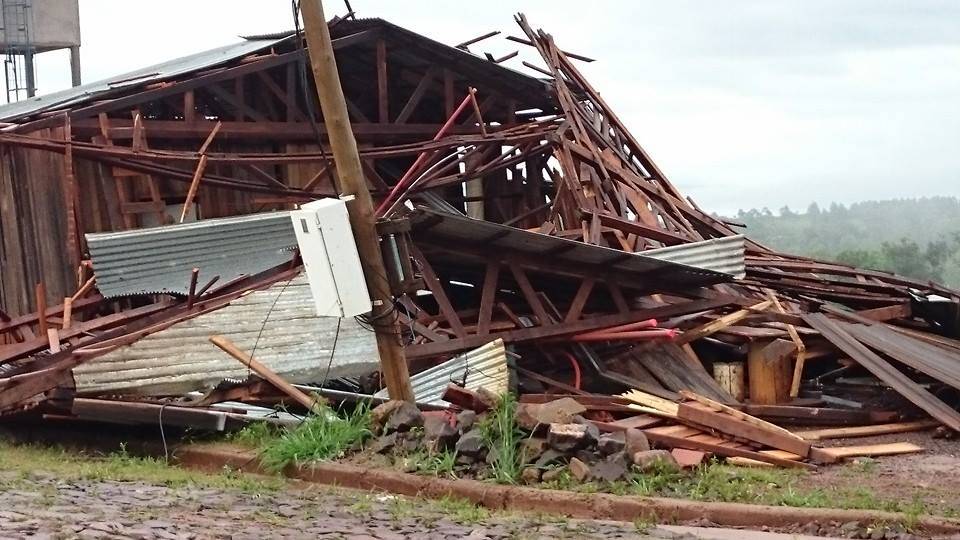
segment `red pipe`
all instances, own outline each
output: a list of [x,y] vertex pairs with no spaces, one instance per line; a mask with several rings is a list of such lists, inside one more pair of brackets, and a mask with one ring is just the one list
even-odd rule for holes
[[579,335],[605,334],[608,333],[628,331],[638,330],[648,328],[657,327],[658,323],[656,319],[650,319],[608,328],[590,331]]
[[572,341],[579,342],[590,341],[645,340],[664,338],[672,340],[680,333],[675,329],[659,329],[654,330],[605,333],[595,333],[576,335],[572,337]]
[[[419,170],[425,161],[437,151],[422,151],[415,161],[405,173],[377,209],[375,214],[379,217],[382,217],[383,213],[388,209],[396,197],[406,186]],[[455,123],[458,117],[471,102],[472,94],[468,94],[431,141],[435,142],[444,137],[449,130]]]
[[574,372],[574,378],[573,385],[578,391],[581,387],[581,372],[579,364],[576,358],[572,354],[568,352],[562,353],[567,357],[571,364]]

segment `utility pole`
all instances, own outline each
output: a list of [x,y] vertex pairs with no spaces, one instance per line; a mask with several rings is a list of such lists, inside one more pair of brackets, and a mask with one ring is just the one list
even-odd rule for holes
[[377,234],[373,202],[364,178],[355,138],[351,128],[344,96],[339,77],[328,26],[324,15],[321,0],[301,0],[300,5],[311,66],[343,196],[352,194],[355,199],[347,204],[351,224],[368,288],[373,300],[372,318],[374,322],[381,366],[390,398],[412,402],[414,398],[410,382],[408,367],[400,340],[399,330],[393,312],[393,302]]

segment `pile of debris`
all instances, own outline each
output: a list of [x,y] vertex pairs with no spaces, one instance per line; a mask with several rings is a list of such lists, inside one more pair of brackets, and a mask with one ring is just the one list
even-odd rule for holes
[[[6,123],[0,145],[23,160],[64,156],[63,233],[49,243],[70,248],[49,256],[81,274],[61,306],[47,307],[48,290],[38,287],[32,313],[0,317],[0,414],[38,412],[49,417],[171,423],[217,429],[271,414],[260,407],[281,403],[308,410],[312,391],[332,400],[387,400],[374,375],[374,332],[392,332],[402,340],[420,408],[478,411],[478,390],[519,395],[521,423],[543,456],[561,453],[581,475],[607,478],[629,461],[696,463],[710,455],[744,463],[808,468],[848,457],[920,451],[910,443],[819,449],[816,440],[944,427],[944,433],[960,431],[960,293],[934,283],[776,252],[737,233],[739,225],[704,212],[675,188],[575,65],[585,57],[566,53],[521,15],[516,20],[527,37],[509,39],[535,48],[545,67],[524,63],[548,78],[534,79],[467,51],[467,45],[448,47],[376,19],[337,19],[330,24],[369,185],[380,206],[378,226],[395,304],[389,321],[316,316],[301,262],[292,207],[337,193],[322,122],[310,88],[296,84],[296,65],[305,57],[300,35],[271,37],[268,44],[249,42],[226,58],[193,57],[188,66],[139,79],[0,113]],[[482,459],[466,414],[438,413],[429,430],[466,459]],[[254,215],[140,228],[168,221],[171,200],[180,216]],[[231,145],[252,135],[286,143],[254,150]],[[141,199],[130,199],[132,178],[142,180]],[[408,444],[404,436],[388,433],[384,446]],[[87,201],[75,183],[83,181],[98,195]],[[185,150],[197,137],[205,140],[199,151]],[[18,286],[4,271],[4,292]],[[119,191],[102,190],[111,175]],[[232,94],[221,82],[236,81]]]

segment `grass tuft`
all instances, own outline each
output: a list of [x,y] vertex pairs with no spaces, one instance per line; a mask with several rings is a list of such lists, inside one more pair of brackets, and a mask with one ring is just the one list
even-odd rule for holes
[[454,521],[465,524],[474,524],[485,520],[489,518],[490,514],[487,509],[472,502],[466,499],[451,497],[445,497],[436,501],[436,504],[441,511],[451,517]]
[[347,450],[362,442],[371,436],[369,408],[363,405],[358,406],[353,412],[339,415],[325,404],[296,428],[285,432],[278,438],[267,443],[262,450],[261,461],[268,470],[279,471],[290,463],[303,463],[336,459],[343,456]]
[[491,464],[491,471],[496,482],[504,484],[516,484],[520,477],[522,468],[519,447],[523,434],[522,430],[517,426],[515,418],[517,406],[516,396],[508,392],[501,396],[495,408],[489,412],[487,417],[481,426],[485,444],[494,457]]
[[227,441],[243,446],[251,448],[263,448],[278,438],[283,435],[283,428],[269,422],[261,421],[256,421],[248,424],[241,429],[231,433],[227,437]]
[[423,451],[415,453],[408,458],[417,472],[434,476],[452,479],[457,479],[455,468],[456,464],[456,453],[452,450],[447,450],[434,453]]

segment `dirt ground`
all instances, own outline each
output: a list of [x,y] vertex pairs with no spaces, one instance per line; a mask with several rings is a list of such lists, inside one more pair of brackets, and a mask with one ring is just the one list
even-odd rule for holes
[[263,492],[253,489],[237,490],[190,486],[170,487],[141,482],[83,479],[64,480],[57,475],[42,472],[22,473],[2,471],[0,477],[0,538],[98,538],[183,539],[221,538],[262,540],[269,538],[335,538],[361,540],[484,538],[653,538],[630,524],[492,515],[462,502],[435,502],[344,490],[309,488]]
[[829,440],[818,443],[824,446],[838,446],[861,445],[900,442],[910,442],[925,448],[921,453],[851,460],[846,464],[820,467],[817,471],[803,476],[797,484],[805,489],[834,490],[855,497],[859,494],[884,500],[899,501],[904,505],[915,503],[923,512],[949,517],[960,517],[960,439],[949,440],[933,437],[930,432],[918,432],[841,440]]

